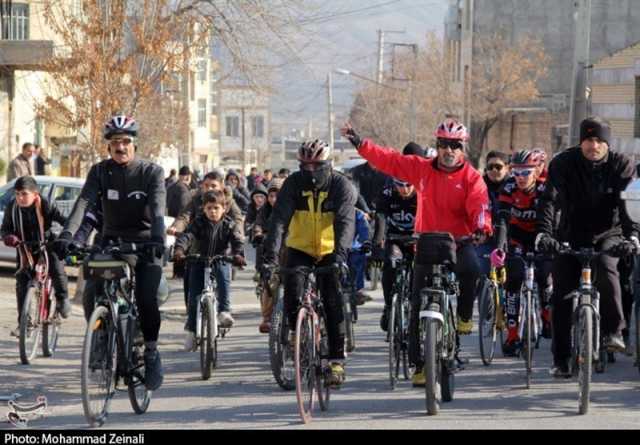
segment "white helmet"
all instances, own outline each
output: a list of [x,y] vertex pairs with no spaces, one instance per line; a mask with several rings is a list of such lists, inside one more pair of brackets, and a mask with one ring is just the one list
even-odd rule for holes
[[300,162],[304,162],[308,163],[313,162],[318,162],[325,161],[329,159],[331,155],[331,148],[328,144],[323,141],[319,140],[309,141],[302,143],[298,151],[298,159]]

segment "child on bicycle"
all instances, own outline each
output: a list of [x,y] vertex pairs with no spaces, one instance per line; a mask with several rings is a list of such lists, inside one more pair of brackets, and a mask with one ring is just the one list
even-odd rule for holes
[[351,272],[351,279],[354,280],[356,295],[356,301],[358,305],[362,305],[366,302],[373,299],[362,290],[364,289],[366,256],[371,250],[371,246],[369,226],[366,219],[365,213],[361,210],[356,208],[356,227],[355,234],[348,258],[348,265]]
[[[0,231],[4,244],[9,247],[16,247],[18,254],[16,280],[16,292],[18,315],[18,323],[31,278],[33,269],[38,260],[38,249],[36,245],[26,245],[21,243],[51,242],[55,237],[50,230],[54,221],[62,225],[66,224],[66,219],[60,212],[54,203],[41,196],[35,179],[30,176],[22,176],[15,182],[15,199],[11,201],[5,210],[4,217]],[[49,273],[51,277],[57,303],[57,309],[61,316],[66,319],[71,312],[71,306],[68,299],[67,280],[63,264],[51,248],[47,247],[47,251],[49,259]],[[16,337],[19,332],[19,328],[11,333]]]
[[[537,201],[545,189],[545,183],[537,177],[538,158],[534,152],[527,150],[521,150],[514,155],[511,162],[511,170],[513,177],[507,181],[499,196],[499,219],[496,228],[498,232],[498,249],[491,254],[493,263],[500,263],[505,259],[504,251],[510,251],[507,261],[506,306],[508,330],[508,336],[504,346],[505,356],[516,356],[521,342],[518,333],[518,323],[521,288],[525,278],[525,265],[522,256],[529,252],[534,252],[536,232]],[[543,336],[550,339],[550,314],[548,306],[551,286],[551,261],[536,260],[536,279],[540,297],[541,317],[543,321]]]
[[[204,258],[220,255],[225,255],[230,247],[233,257],[233,265],[240,267],[246,265],[244,257],[244,238],[241,227],[236,224],[231,218],[225,216],[226,199],[223,191],[214,191],[203,194],[203,213],[197,216],[175,242],[174,261],[185,262],[186,254],[191,248]],[[186,334],[184,345],[186,351],[192,351],[195,344],[197,297],[202,293],[204,285],[204,263],[189,264],[188,316],[185,328]],[[217,263],[214,268],[218,294],[218,323],[225,328],[230,328],[234,321],[230,313],[230,301],[228,289],[230,285],[230,269],[227,264]]]

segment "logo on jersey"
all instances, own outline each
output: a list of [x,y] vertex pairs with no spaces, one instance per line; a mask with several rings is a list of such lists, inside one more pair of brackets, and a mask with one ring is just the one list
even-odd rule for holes
[[148,195],[144,192],[140,191],[136,191],[129,193],[127,196],[127,198],[135,197],[136,200],[139,200],[143,198],[143,197],[146,198],[147,196]]

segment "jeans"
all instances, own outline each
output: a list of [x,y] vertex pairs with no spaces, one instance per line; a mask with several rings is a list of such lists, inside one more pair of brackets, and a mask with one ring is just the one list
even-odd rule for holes
[[365,272],[366,256],[363,252],[357,251],[350,251],[349,253],[348,264],[351,271],[352,277],[355,282],[355,290],[359,291],[363,289],[365,284]]
[[[200,303],[198,297],[202,294],[204,287],[204,273],[205,265],[202,263],[193,263],[188,266],[189,278],[188,304],[187,319],[185,329],[191,332],[195,332],[196,328],[196,323],[197,305]],[[217,291],[218,313],[231,311],[229,289],[230,291],[231,271],[230,265],[222,263],[217,263],[213,269],[217,287]]]
[[490,255],[496,248],[496,242],[493,240],[489,240],[483,244],[476,247],[476,251],[481,271],[484,276],[488,276],[490,272],[491,267],[490,258],[484,258],[484,255]]

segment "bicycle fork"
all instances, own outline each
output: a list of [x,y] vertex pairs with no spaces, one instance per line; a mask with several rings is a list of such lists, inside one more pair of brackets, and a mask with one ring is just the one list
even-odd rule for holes
[[580,307],[588,306],[592,309],[593,323],[593,361],[599,361],[600,342],[600,324],[599,297],[597,292],[594,288],[591,281],[591,268],[588,266],[582,269],[581,282],[579,291],[573,293],[572,301],[574,317],[573,321],[574,325],[578,321],[579,311]]

